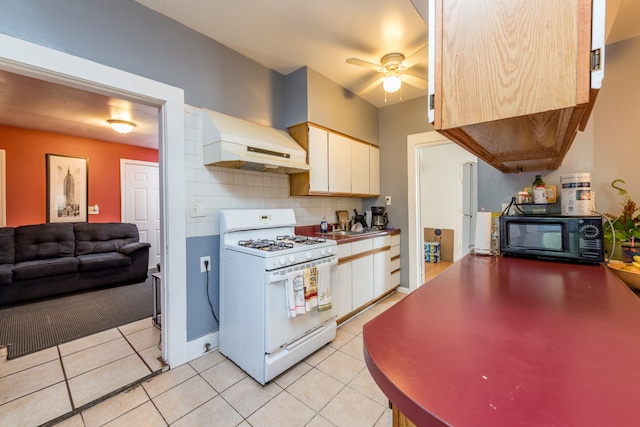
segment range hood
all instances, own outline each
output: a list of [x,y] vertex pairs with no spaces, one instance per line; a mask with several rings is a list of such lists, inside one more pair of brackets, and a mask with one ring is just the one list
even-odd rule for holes
[[219,113],[208,109],[203,109],[203,150],[204,164],[240,169],[267,172],[285,173],[289,174],[309,171],[311,167],[306,163],[307,153],[287,132]]

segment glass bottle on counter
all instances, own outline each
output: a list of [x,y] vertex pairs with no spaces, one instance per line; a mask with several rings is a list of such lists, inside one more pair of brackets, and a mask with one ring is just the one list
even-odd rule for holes
[[532,185],[533,199],[533,204],[547,204],[548,202],[547,195],[546,186],[540,175],[536,175],[535,179]]
[[320,229],[322,233],[327,233],[328,231],[328,225],[327,221],[325,217],[323,217],[321,222],[320,225]]

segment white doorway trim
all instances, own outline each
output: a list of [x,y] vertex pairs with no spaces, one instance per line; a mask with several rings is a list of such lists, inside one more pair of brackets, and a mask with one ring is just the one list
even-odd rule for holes
[[408,225],[409,281],[409,292],[412,292],[424,283],[423,238],[423,233],[420,227],[420,175],[418,150],[424,147],[446,144],[450,144],[453,142],[435,131],[431,131],[407,136],[407,142],[408,198]]
[[0,34],[0,68],[7,71],[110,96],[116,96],[160,107],[159,121],[160,125],[159,157],[160,161],[162,223],[161,225],[162,247],[163,324],[162,333],[162,352],[164,360],[172,366],[177,366],[188,361],[186,327],[186,238],[184,208],[185,204],[184,133],[184,91],[178,88],[16,38]]

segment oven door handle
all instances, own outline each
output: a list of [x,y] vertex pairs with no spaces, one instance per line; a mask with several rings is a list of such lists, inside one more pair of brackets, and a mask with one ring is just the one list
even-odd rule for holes
[[[287,280],[288,278],[288,274],[282,274],[277,273],[269,275],[268,282],[268,284],[272,284],[282,282]],[[338,264],[338,260],[337,256],[333,256],[329,262],[329,265],[332,267],[337,265]]]

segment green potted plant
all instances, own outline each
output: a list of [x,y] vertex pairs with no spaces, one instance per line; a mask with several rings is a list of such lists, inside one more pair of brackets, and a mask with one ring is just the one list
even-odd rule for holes
[[606,213],[605,215],[611,220],[611,224],[606,221],[604,236],[606,248],[609,252],[613,238],[612,226],[615,233],[616,247],[620,247],[621,251],[620,255],[614,250],[613,259],[621,259],[625,262],[631,262],[633,255],[640,255],[640,215],[638,215],[640,208],[631,198],[626,190],[618,185],[625,184],[625,180],[617,179],[611,182],[611,186],[618,191],[618,195],[623,199],[620,203],[621,209],[621,213],[617,216]]

